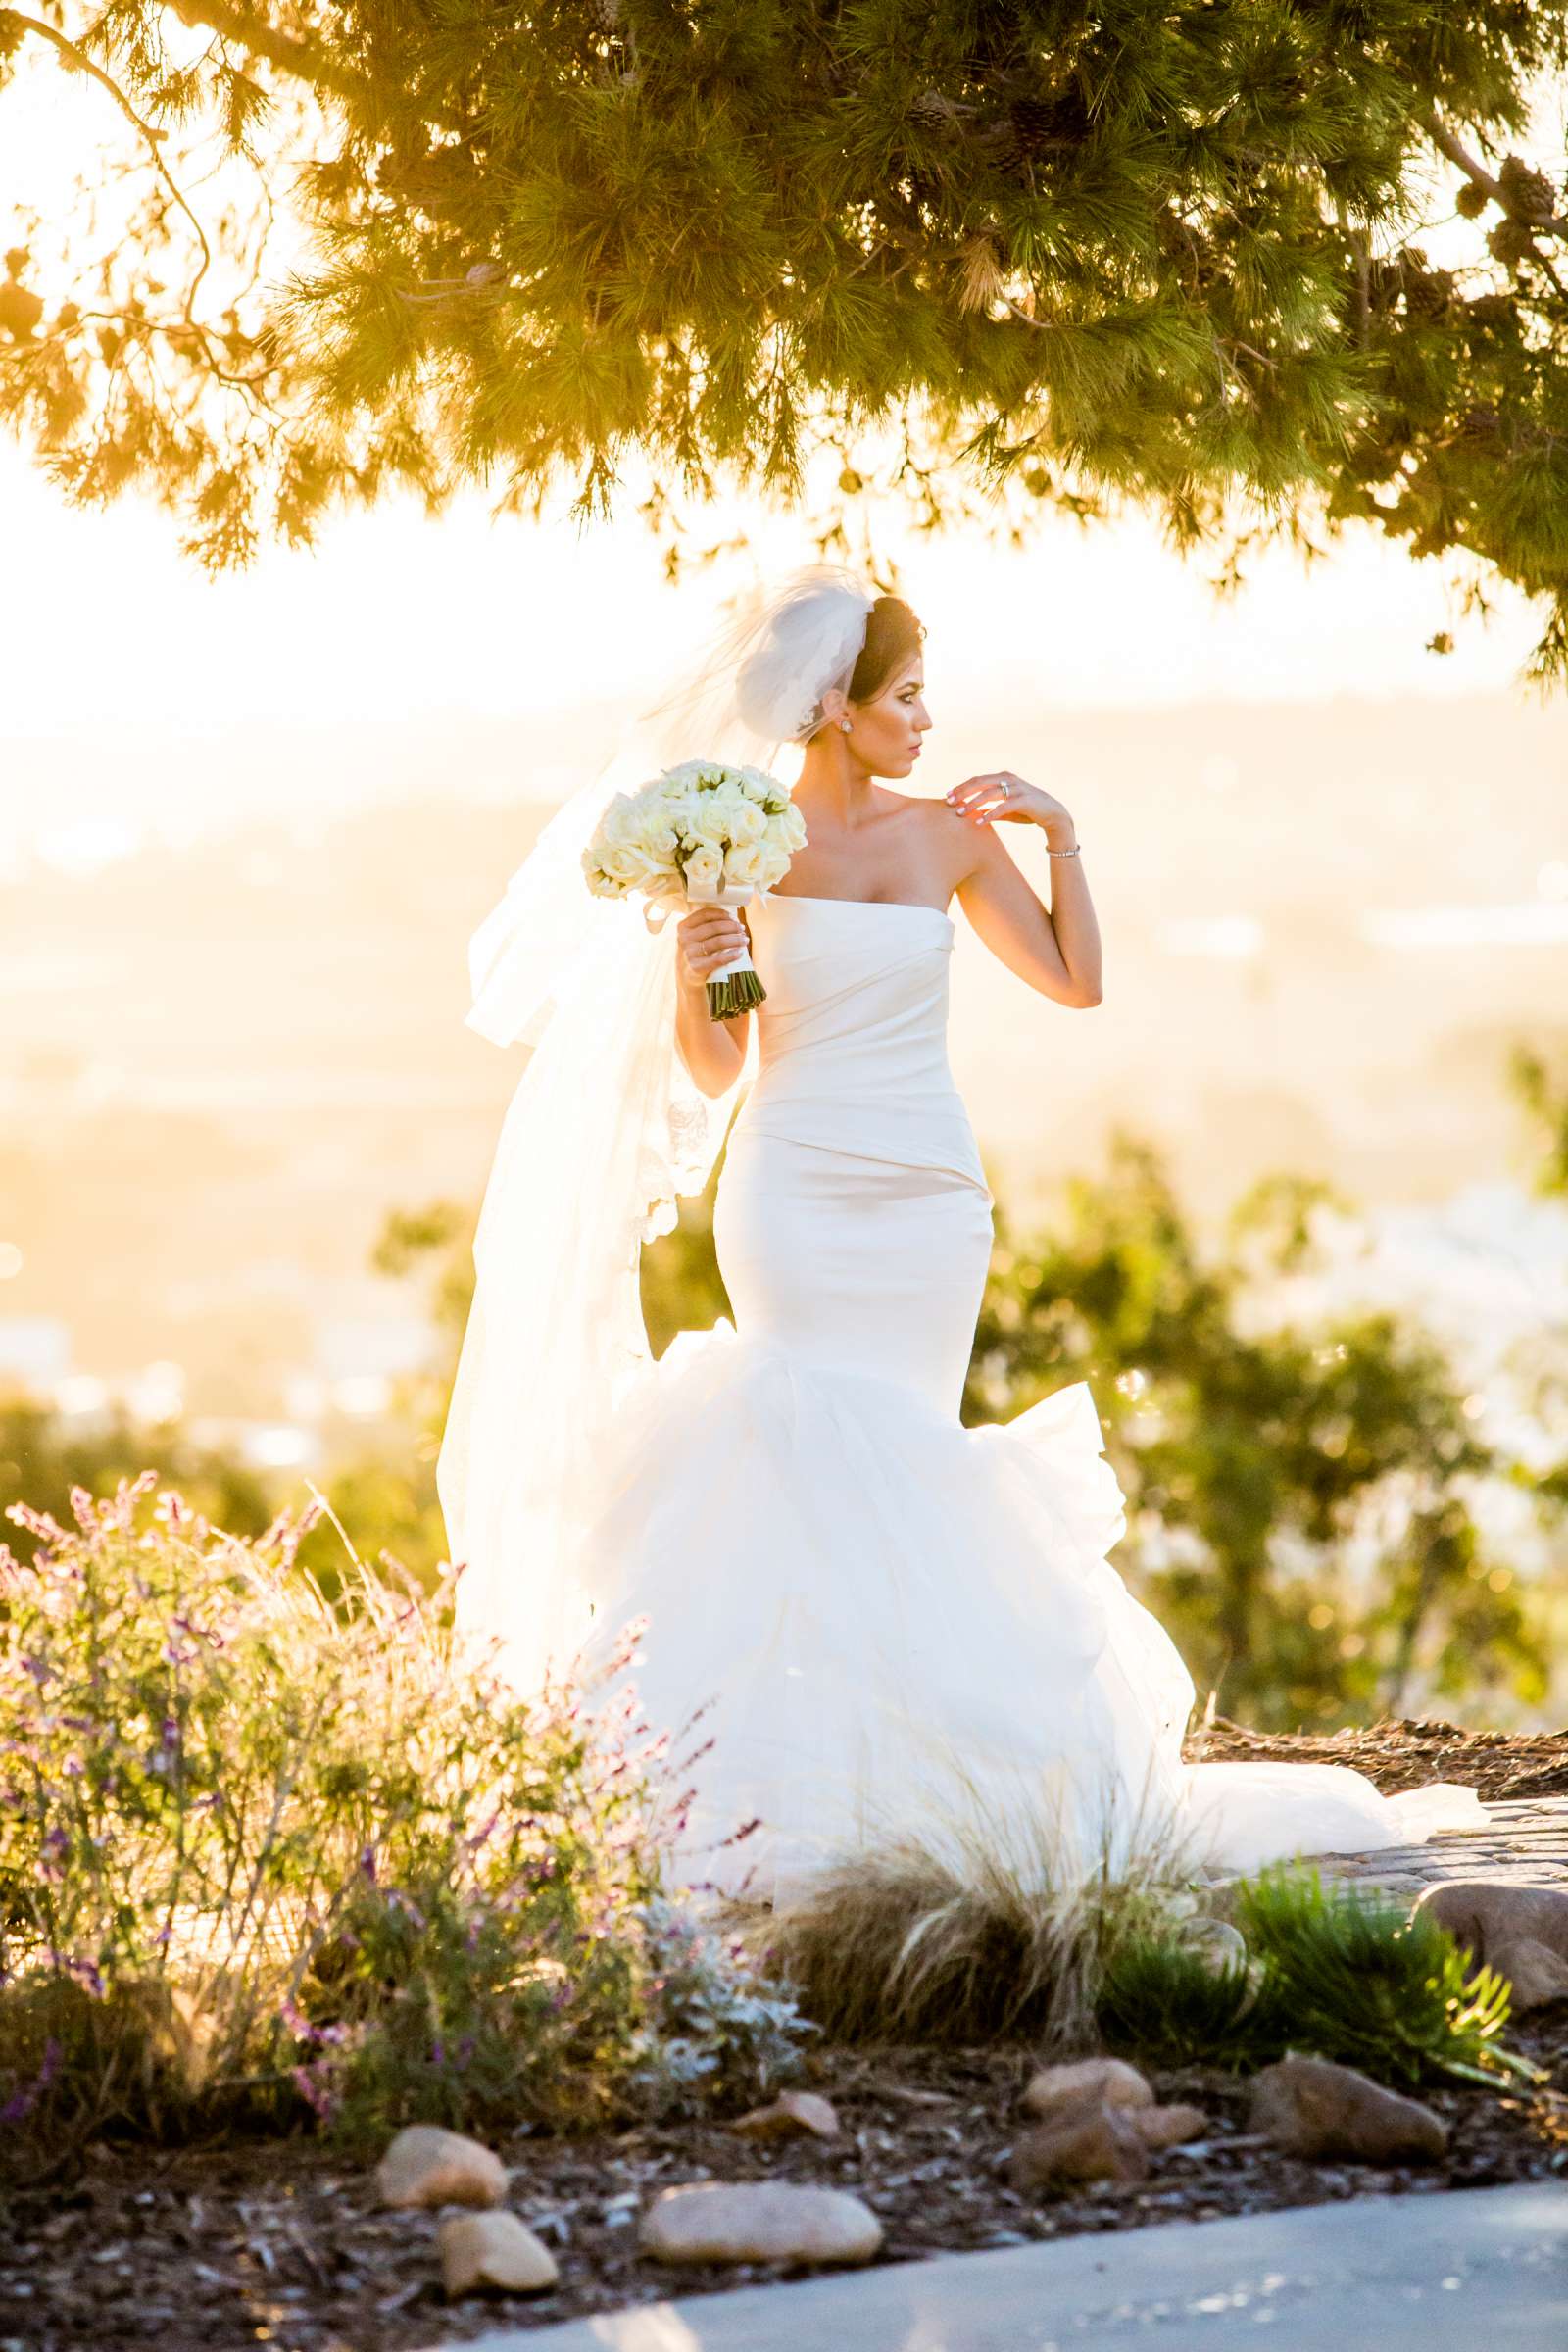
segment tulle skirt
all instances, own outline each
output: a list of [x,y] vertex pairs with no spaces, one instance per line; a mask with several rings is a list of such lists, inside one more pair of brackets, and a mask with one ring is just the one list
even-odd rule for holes
[[635,1683],[644,1716],[699,1752],[677,1866],[687,1881],[782,1900],[849,1854],[908,1842],[963,1873],[985,1866],[1046,1884],[1134,1868],[1142,1855],[1198,1868],[1246,1869],[1289,1854],[1379,1849],[1486,1819],[1471,1790],[1442,1788],[1387,1799],[1354,1771],[1323,1765],[1184,1765],[1180,1751],[1195,1687],[1172,1642],[1108,1561],[1126,1519],[1089,1386],[1072,1382],[1005,1425],[964,1429],[956,1416],[991,1243],[989,1197],[952,1169],[906,1167],[743,1130],[731,1141],[714,1226],[738,1328],[678,1338],[620,1414],[606,1446],[604,1497],[580,1569],[596,1622],[589,1654],[606,1651],[631,1617],[647,1619]]

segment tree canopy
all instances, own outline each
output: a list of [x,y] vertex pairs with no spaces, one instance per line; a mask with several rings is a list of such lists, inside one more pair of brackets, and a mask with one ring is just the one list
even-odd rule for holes
[[406,483],[436,504],[468,479],[525,506],[571,480],[588,506],[735,482],[795,497],[816,453],[837,453],[840,493],[853,500],[877,466],[936,518],[968,499],[1017,521],[1037,503],[1144,502],[1187,541],[1217,531],[1238,506],[1298,529],[1362,518],[1423,555],[1453,555],[1542,600],[1542,667],[1568,668],[1568,220],[1557,119],[1541,166],[1568,40],[1568,0],[940,0],[920,10],[883,0],[361,0],[340,8],[309,0],[40,0],[0,14],[0,122],[36,92],[42,59],[84,80],[119,147],[84,151],[76,206],[20,221],[0,288],[0,410],[75,500],[154,487],[208,564],[243,562],[264,533],[305,538],[327,506]]

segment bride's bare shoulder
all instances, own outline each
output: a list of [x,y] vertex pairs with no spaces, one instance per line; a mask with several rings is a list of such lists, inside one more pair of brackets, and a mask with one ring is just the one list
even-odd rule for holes
[[975,830],[945,799],[888,792],[887,800],[898,807],[889,810],[908,827],[910,840],[919,839],[934,858],[939,859],[950,888],[956,889],[972,869],[976,859]]

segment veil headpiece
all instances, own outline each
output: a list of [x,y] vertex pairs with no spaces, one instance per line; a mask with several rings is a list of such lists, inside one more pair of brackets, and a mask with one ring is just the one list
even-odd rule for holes
[[614,758],[561,807],[470,943],[471,1027],[495,1044],[533,1047],[504,1123],[474,1240],[475,1287],[436,1469],[451,1556],[462,1568],[456,1602],[459,1631],[497,1645],[514,1680],[530,1689],[574,1654],[588,1629],[588,1604],[572,1571],[578,1545],[595,1513],[595,1446],[630,1383],[646,1376],[650,1355],[637,1278],[640,1244],[673,1226],[677,1197],[702,1191],[717,1155],[741,1083],[717,1100],[703,1097],[685,1070],[674,1044],[674,925],[651,931],[640,901],[595,899],[582,880],[581,856],[612,792],[694,756],[771,767],[783,747],[804,744],[822,722],[822,697],[851,680],[876,595],[850,572],[826,565],[798,574],[772,596],[754,598],[676,691],[635,721]]

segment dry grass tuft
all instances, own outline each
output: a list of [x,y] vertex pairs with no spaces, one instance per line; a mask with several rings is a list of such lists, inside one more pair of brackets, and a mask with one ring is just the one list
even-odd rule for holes
[[1041,2049],[1069,2050],[1095,2041],[1095,2005],[1110,1954],[1130,1936],[1154,1932],[1175,1906],[1191,1908],[1191,1870],[1171,1837],[1140,1818],[1130,1834],[1106,1835],[1089,1862],[1050,1809],[1008,1811],[1028,1828],[1002,1833],[985,1815],[977,1790],[966,1787],[963,1800],[932,1840],[899,1838],[873,1844],[816,1875],[800,1894],[738,1920],[739,1931],[768,1967],[788,1978],[806,2014],[834,2040],[965,2045],[1022,2039]]

